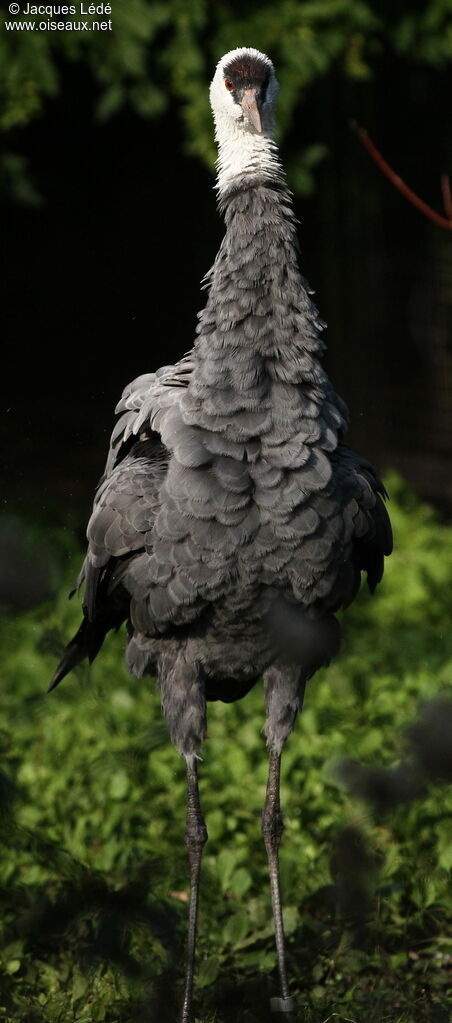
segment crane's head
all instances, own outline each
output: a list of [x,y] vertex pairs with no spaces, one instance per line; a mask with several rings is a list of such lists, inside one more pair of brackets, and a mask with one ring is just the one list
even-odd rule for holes
[[254,48],[243,47],[231,51],[224,55],[217,65],[210,89],[210,100],[217,127],[220,121],[224,130],[229,122],[231,130],[242,130],[246,133],[268,135],[273,136],[274,116],[278,87],[272,62],[267,56]]

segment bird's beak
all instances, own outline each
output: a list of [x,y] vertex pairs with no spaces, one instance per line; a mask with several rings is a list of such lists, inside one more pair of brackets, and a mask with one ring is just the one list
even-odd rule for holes
[[246,118],[259,134],[262,132],[262,126],[258,100],[257,94],[257,90],[253,88],[249,88],[244,90],[240,103],[243,113]]

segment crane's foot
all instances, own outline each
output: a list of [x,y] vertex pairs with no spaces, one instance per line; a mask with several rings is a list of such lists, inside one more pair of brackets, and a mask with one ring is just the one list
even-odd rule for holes
[[296,1007],[295,1004],[295,999],[291,996],[284,998],[278,997],[274,997],[270,999],[270,1008],[273,1013],[283,1013],[294,1012]]
[[270,1010],[275,1021],[281,1021],[281,1023],[297,1023],[298,1019],[296,1011],[296,1004],[295,999],[291,996],[287,997],[272,997],[270,1000]]

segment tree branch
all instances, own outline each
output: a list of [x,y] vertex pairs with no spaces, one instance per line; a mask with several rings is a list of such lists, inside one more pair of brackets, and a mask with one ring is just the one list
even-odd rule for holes
[[352,121],[351,126],[370,156],[382,172],[401,193],[410,202],[425,216],[439,226],[452,231],[452,201],[449,178],[447,174],[443,174],[441,178],[441,186],[445,216],[440,215],[421,199],[393,170],[385,160],[368,135],[367,131],[359,126],[356,122]]
[[452,221],[452,201],[449,177],[446,173],[441,175],[441,188],[442,192],[443,202],[445,213],[447,218]]

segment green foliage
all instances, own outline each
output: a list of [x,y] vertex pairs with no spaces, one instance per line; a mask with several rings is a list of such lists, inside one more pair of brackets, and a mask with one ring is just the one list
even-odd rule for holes
[[393,29],[391,35],[396,51],[412,59],[435,66],[442,67],[452,60],[452,0],[433,0],[416,14],[406,11]]
[[[0,1017],[8,1023],[34,1019],[40,1023],[136,1023],[146,1018],[174,1022],[182,975],[188,887],[183,839],[184,765],[169,744],[152,680],[128,678],[122,663],[123,636],[110,636],[91,670],[82,665],[52,696],[43,695],[60,648],[80,620],[78,599],[68,603],[63,588],[59,599],[17,616],[5,613],[1,622],[3,691],[1,717],[0,829]],[[439,524],[431,509],[418,505],[395,477],[387,481],[396,548],[376,598],[364,592],[344,616],[345,641],[341,656],[309,684],[305,708],[283,755],[282,796],[286,827],[280,852],[290,973],[309,1022],[364,1020],[368,1023],[447,1023],[451,954],[451,792],[444,784],[433,782],[422,796],[379,819],[359,800],[349,797],[335,779],[334,762],[346,756],[371,766],[397,766],[409,750],[406,731],[420,704],[449,689],[452,675],[452,529]],[[268,974],[275,988],[273,941],[265,854],[258,825],[266,778],[261,686],[237,705],[211,704],[199,786],[209,832],[203,865],[199,938],[197,1019],[205,1023],[268,1020]],[[70,580],[76,574],[79,553],[57,532],[58,572]],[[352,852],[350,862],[343,862],[343,848]]]
[[14,153],[9,152],[0,154],[0,194],[5,198],[21,204],[36,207],[42,206],[43,200],[32,182],[27,161],[24,157]]
[[[219,3],[213,0],[164,0],[128,0],[127,4],[112,0],[112,32],[37,31],[8,31],[0,27],[0,129],[7,130],[26,123],[41,111],[46,100],[58,93],[61,59],[87,65],[99,87],[96,115],[102,121],[128,104],[144,117],[159,117],[171,101],[175,101],[183,119],[186,150],[214,167],[215,154],[207,87],[214,64],[225,51],[240,45],[254,45],[271,54],[277,66],[281,89],[278,123],[281,137],[285,135],[293,123],[298,105],[303,102],[313,82],[333,69],[359,81],[370,77],[375,56],[388,49],[418,62],[443,67],[452,57],[452,0],[431,0],[418,11],[406,0],[383,15],[378,0],[272,0]],[[312,175],[305,156],[291,182],[299,191],[312,189]]]

